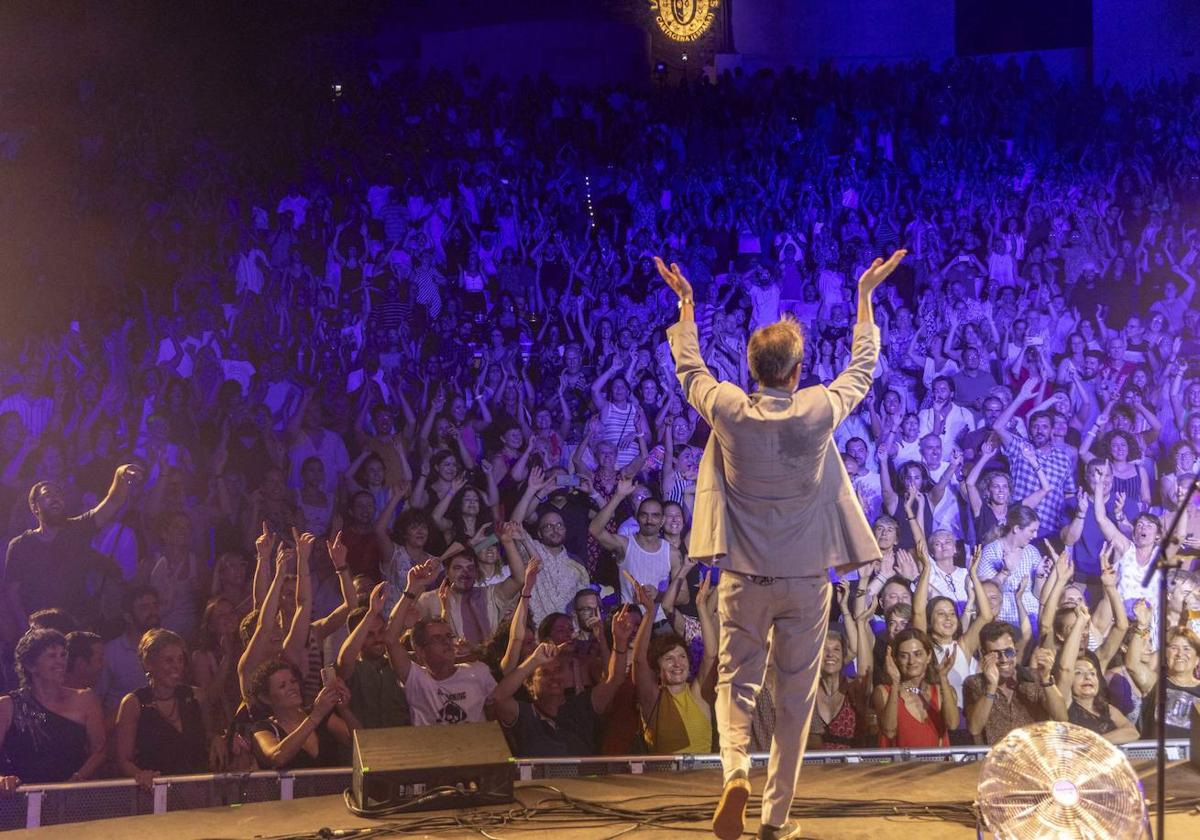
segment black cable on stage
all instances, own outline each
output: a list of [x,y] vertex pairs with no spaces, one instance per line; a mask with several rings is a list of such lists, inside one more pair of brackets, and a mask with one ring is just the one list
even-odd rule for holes
[[[517,789],[517,795],[538,791],[548,794],[526,804],[518,798],[517,804],[510,808],[449,814],[412,814],[404,810],[443,796],[449,800],[462,792],[456,788],[438,788],[405,803],[365,815],[388,821],[385,825],[340,829],[323,828],[310,833],[278,835],[260,840],[354,840],[450,830],[471,831],[491,840],[500,840],[492,831],[525,832],[544,832],[558,828],[617,828],[606,840],[612,840],[639,828],[708,834],[715,798],[706,794],[650,794],[610,801],[596,801],[571,796],[551,785],[528,785]],[[899,818],[938,820],[974,828],[978,822],[974,804],[962,801],[916,802],[895,799],[843,800],[796,798],[790,815],[798,819],[826,819]],[[1168,799],[1167,812],[1192,812],[1200,807],[1200,797]],[[748,817],[759,816],[762,797],[752,796],[748,806]],[[685,801],[648,807],[634,807],[647,799]]]

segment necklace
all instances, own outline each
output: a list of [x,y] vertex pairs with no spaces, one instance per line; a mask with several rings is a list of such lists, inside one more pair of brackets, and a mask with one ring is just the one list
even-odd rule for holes
[[919,683],[916,685],[902,686],[903,691],[913,695],[921,695],[921,688]]
[[955,593],[955,588],[953,576],[953,573],[947,573],[942,571],[939,567],[935,567],[942,578],[945,585],[951,593]]

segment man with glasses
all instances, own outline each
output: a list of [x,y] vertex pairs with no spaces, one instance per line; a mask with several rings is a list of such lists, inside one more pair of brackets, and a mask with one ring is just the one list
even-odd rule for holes
[[1012,730],[1032,723],[1050,720],[1067,720],[1066,703],[1053,678],[1054,652],[1045,648],[1038,648],[1034,655],[1032,670],[1018,664],[1019,653],[1016,641],[1020,636],[1016,628],[1006,622],[994,621],[984,626],[980,632],[981,663],[980,672],[969,677],[963,682],[964,706],[967,712],[969,730],[978,743],[992,745]]
[[497,685],[486,664],[480,662],[456,663],[455,631],[448,620],[440,617],[425,617],[418,620],[412,630],[413,651],[421,663],[413,661],[400,638],[408,612],[416,607],[420,596],[441,571],[440,560],[433,558],[408,570],[404,591],[392,611],[385,630],[385,641],[390,665],[402,687],[410,710],[413,725],[452,724],[485,721],[484,707]]
[[[585,568],[565,548],[566,530],[562,515],[551,508],[541,511],[537,521],[537,538],[525,540],[525,547],[531,554],[541,559],[541,570],[531,593],[529,608],[530,614],[535,624],[551,613],[566,611],[578,591],[589,586],[591,581]],[[502,537],[502,545],[506,552],[516,549],[511,538],[507,541]]]

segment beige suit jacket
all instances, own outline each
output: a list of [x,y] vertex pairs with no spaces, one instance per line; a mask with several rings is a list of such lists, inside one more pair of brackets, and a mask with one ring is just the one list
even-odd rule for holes
[[679,322],[666,331],[685,398],[712,427],[698,473],[689,555],[701,559],[715,559],[721,567],[740,573],[774,577],[822,576],[827,568],[870,562],[881,554],[835,445],[832,433],[868,392],[879,350],[879,329],[873,325],[855,327],[850,365],[828,386],[813,386],[790,394],[770,388],[748,395],[733,383],[716,381],[700,355],[695,322]]

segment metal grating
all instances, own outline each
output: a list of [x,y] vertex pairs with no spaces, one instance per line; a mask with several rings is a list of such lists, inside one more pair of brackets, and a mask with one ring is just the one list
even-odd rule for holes
[[42,802],[41,825],[65,824],[84,820],[103,819],[152,813],[152,795],[135,787],[106,787],[60,788],[46,791]]
[[323,775],[309,775],[294,777],[293,798],[300,798],[316,796],[339,795],[350,786],[352,775],[348,772]]
[[166,811],[188,810],[218,806],[223,804],[218,797],[218,787],[210,781],[190,782],[171,783],[167,786],[166,801]]
[[28,795],[15,794],[15,795],[0,796],[0,831],[26,828],[28,801]]
[[269,801],[276,801],[280,799],[280,785],[278,777],[267,777],[265,778],[244,778],[239,788],[240,804]]

